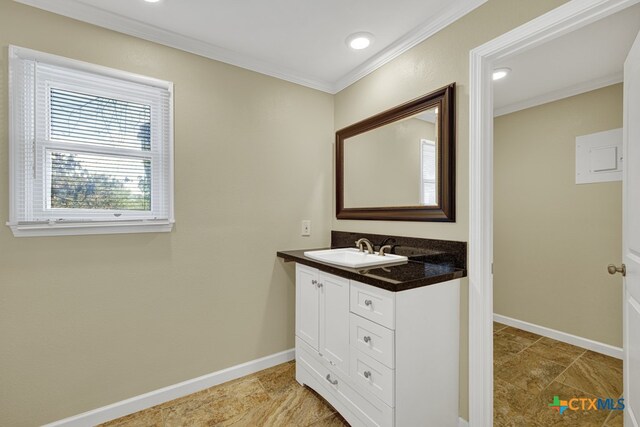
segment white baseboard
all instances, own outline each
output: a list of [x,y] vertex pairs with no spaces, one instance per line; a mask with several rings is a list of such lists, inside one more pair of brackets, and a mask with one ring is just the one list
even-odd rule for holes
[[469,425],[468,421],[462,418],[459,418],[458,427],[468,427]]
[[43,427],[82,427],[99,424],[137,412],[205,389],[229,381],[287,362],[295,358],[295,350],[291,349],[241,364],[196,378],[163,388],[93,410],[48,424]]
[[493,317],[494,321],[540,335],[583,348],[619,359],[623,359],[623,349],[618,347],[613,346],[574,335],[512,318],[494,313]]

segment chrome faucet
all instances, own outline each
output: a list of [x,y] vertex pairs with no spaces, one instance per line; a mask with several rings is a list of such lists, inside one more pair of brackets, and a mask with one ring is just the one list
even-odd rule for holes
[[355,243],[360,252],[364,252],[364,247],[366,244],[368,254],[372,254],[374,253],[372,244],[369,240],[365,238],[360,238],[362,239],[358,239]]

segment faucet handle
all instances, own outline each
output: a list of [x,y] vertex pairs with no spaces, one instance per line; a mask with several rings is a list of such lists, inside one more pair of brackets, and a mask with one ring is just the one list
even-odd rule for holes
[[385,250],[388,250],[389,252],[390,253],[392,249],[392,245],[385,245],[381,247],[380,247],[379,251],[379,255],[381,256],[385,256]]

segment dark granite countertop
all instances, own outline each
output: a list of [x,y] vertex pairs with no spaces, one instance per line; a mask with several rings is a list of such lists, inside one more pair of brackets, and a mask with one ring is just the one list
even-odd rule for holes
[[302,250],[278,251],[276,255],[286,261],[291,261],[310,266],[325,272],[391,291],[396,292],[434,284],[467,276],[466,270],[454,267],[453,263],[441,262],[430,262],[423,260],[424,256],[410,257],[408,263],[392,266],[371,268],[366,270],[359,270],[325,263],[306,257],[303,253],[309,250],[320,250],[328,248]]

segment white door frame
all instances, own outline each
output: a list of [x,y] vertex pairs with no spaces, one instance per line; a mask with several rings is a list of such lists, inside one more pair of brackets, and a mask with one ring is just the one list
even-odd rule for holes
[[470,52],[470,163],[469,167],[470,205],[469,234],[469,426],[474,427],[489,427],[493,425],[493,337],[492,333],[493,301],[493,278],[492,273],[493,251],[493,119],[492,64],[496,61],[525,51],[638,3],[640,0],[572,0],[563,5],[475,49]]

